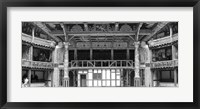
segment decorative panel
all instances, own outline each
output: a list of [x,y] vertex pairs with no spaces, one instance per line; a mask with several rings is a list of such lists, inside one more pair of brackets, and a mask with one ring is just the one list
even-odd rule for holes
[[113,45],[114,48],[127,48],[127,43],[125,42],[115,42]]
[[129,25],[125,24],[121,26],[120,31],[123,32],[129,32],[133,31],[131,27]]
[[[151,68],[160,68],[173,67],[177,67],[178,65],[178,60],[169,60],[171,61],[166,61],[156,62],[152,62],[150,65]],[[148,66],[148,65],[147,64],[147,66]]]
[[90,47],[90,43],[80,42],[77,43],[77,48],[89,48]]
[[111,43],[109,42],[92,42],[92,47],[95,48],[110,48],[111,47]]

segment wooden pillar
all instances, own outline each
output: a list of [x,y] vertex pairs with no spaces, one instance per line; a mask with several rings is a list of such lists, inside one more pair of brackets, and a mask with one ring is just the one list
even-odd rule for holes
[[29,60],[32,61],[33,59],[33,46],[31,45],[29,49]]
[[129,74],[130,70],[128,68],[126,71],[126,85],[128,88],[129,84]]
[[126,54],[127,52],[127,60],[131,59],[130,58],[129,54],[130,56],[130,50],[128,48]]
[[135,45],[135,71],[134,84],[135,87],[140,87],[141,85],[141,79],[139,73],[140,68],[139,55],[139,46],[140,42],[135,42],[134,47]]
[[52,77],[52,72],[50,71],[46,72],[48,73],[47,77],[48,83],[48,87],[52,87],[52,80],[51,75]]
[[77,60],[77,49],[74,49],[74,60]]
[[151,50],[150,50],[148,45],[146,44],[147,43],[142,41],[141,43],[141,47],[143,50],[144,51],[139,54],[142,56],[143,56],[145,65],[145,67],[143,71],[144,71],[144,80],[145,84],[143,84],[147,87],[151,87],[152,85],[152,80],[153,82],[152,77],[152,72],[150,67],[151,57]]
[[65,42],[64,45],[65,49],[64,58],[64,87],[69,87],[69,70],[68,66],[69,62],[69,48],[68,50],[69,46],[69,42]]
[[31,69],[29,69],[28,72],[28,79],[29,81],[28,82],[30,88],[31,85]]
[[[175,60],[176,58],[176,51],[177,53],[176,48],[172,43],[172,60]],[[177,78],[178,80],[177,75],[177,71],[175,67],[173,73],[174,71],[174,86],[177,86]],[[173,33],[172,26],[170,24],[169,28],[170,32],[170,36],[172,39]]]
[[92,60],[93,55],[93,51],[91,47],[90,49],[90,60]]
[[170,37],[172,37],[173,33],[172,27],[173,26],[169,25],[169,29]]
[[52,76],[52,87],[59,87],[59,73],[60,71],[58,67],[58,58],[57,60],[58,53],[58,49],[61,48],[57,45],[54,50],[53,56],[54,55],[53,57],[53,61],[55,65],[54,70]]
[[81,87],[81,82],[80,84],[81,79],[80,78],[80,74],[79,73],[77,74],[78,78],[78,83],[77,87]]
[[177,86],[177,82],[178,84],[177,79],[178,79],[177,76],[177,69],[175,67],[174,72],[174,86]]
[[75,75],[76,71],[74,69],[73,74],[73,87],[76,87],[76,75],[75,77],[76,73]]
[[85,23],[84,24],[85,31],[88,31],[88,25],[89,24]]
[[114,51],[112,47],[111,50],[111,60],[114,60]]
[[[172,59],[173,61],[176,57],[176,48],[172,43]],[[173,33],[172,26],[170,24],[169,26],[170,36],[172,40]]]
[[119,23],[115,23],[115,31],[118,31],[119,27]]
[[32,30],[32,42],[34,42],[35,32],[35,27],[33,27]]

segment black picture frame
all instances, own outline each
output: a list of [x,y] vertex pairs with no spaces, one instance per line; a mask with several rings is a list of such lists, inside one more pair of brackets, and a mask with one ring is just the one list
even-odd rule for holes
[[[200,83],[199,66],[200,58],[198,57],[200,53],[200,43],[197,42],[200,41],[199,35],[200,33],[199,31],[200,27],[200,0],[114,0],[116,1],[110,0],[2,0],[0,3],[0,60],[0,99],[1,97],[0,106],[3,109],[21,109],[26,108],[31,109],[31,108],[35,109],[46,108],[74,108],[78,109],[87,108],[118,108],[125,109],[123,108],[136,109],[138,108],[143,109],[152,108],[152,109],[156,108],[163,109],[183,109],[181,108],[188,109],[200,109],[200,96],[199,92],[200,87]],[[7,7],[75,7],[73,6],[84,7],[89,7],[87,6],[94,7],[193,7],[193,26],[194,30],[193,41],[193,69],[193,83],[194,87],[193,92],[193,102],[135,102],[131,103],[127,102],[108,102],[110,103],[102,102],[97,102],[93,103],[87,102],[81,103],[83,102],[75,102],[69,103],[61,102],[57,103],[57,102],[53,103],[45,102],[41,103],[37,102],[32,103],[16,102],[7,102]]]

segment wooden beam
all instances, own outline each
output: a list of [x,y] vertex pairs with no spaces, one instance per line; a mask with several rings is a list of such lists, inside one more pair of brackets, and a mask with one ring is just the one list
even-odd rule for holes
[[38,27],[49,36],[54,40],[57,42],[60,42],[61,40],[49,32],[52,32],[47,28],[45,24],[41,22],[34,22],[34,24]]
[[63,29],[64,37],[66,38],[64,38],[66,42],[68,42],[68,38],[69,40],[66,28],[66,27],[67,26],[62,23],[60,23],[60,24]]
[[136,35],[127,35],[134,41],[135,41],[134,36]]
[[165,26],[169,23],[167,22],[161,22],[159,23],[158,23],[156,27],[153,29],[151,34],[143,38],[143,41],[148,41],[149,40],[158,32]]
[[[118,36],[125,35],[136,35],[136,31],[128,32],[94,32],[90,31],[89,33],[89,31],[75,32],[70,32],[69,30],[68,34],[69,36],[74,35],[78,36],[89,35],[97,36],[100,35],[108,35],[106,36],[117,35],[115,36],[120,35]],[[139,33],[139,35],[148,35],[152,34],[152,31],[148,29],[141,29]],[[57,31],[54,31],[50,32],[52,35],[57,36],[64,36],[64,35],[63,31],[59,31],[61,30]]]
[[139,23],[136,33],[136,37],[135,35],[136,41],[138,41],[140,32],[141,26],[142,28],[143,23]]
[[60,24],[63,29],[64,37],[65,37],[65,41],[69,42],[71,42],[69,41],[73,39],[75,35],[69,35],[68,31],[67,30],[67,25],[62,23],[60,23]]

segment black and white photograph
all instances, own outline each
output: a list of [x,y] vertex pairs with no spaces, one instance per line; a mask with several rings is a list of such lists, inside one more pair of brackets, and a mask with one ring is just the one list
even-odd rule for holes
[[85,22],[69,21],[50,22],[40,21],[30,21],[32,22],[23,21],[21,23],[22,57],[21,88],[40,87],[115,87],[179,87],[178,56],[178,22],[176,21],[120,21],[89,21]]

